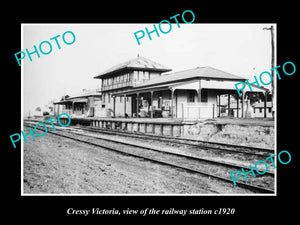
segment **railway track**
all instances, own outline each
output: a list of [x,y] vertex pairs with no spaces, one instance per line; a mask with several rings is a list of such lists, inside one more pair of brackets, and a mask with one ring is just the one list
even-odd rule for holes
[[[203,175],[230,183],[233,185],[231,179],[224,176],[225,173],[229,177],[229,173],[241,168],[241,166],[206,159],[172,152],[162,151],[162,150],[146,146],[143,146],[127,142],[119,141],[114,140],[97,136],[74,132],[75,129],[69,129],[56,127],[56,131],[50,131],[51,127],[49,126],[48,132],[53,134],[98,147],[102,148],[122,154],[131,156],[157,163],[174,167],[190,172]],[[250,190],[256,193],[274,193],[273,190],[263,187],[262,183],[268,182],[271,187],[274,180],[274,173],[266,173],[265,176],[249,179],[250,183],[248,183],[237,181],[237,186]],[[29,127],[33,127],[32,124],[25,122],[24,125]],[[250,168],[244,168],[248,170]],[[37,129],[44,130],[39,128]]]
[[[273,149],[260,148],[245,146],[229,144],[217,142],[211,142],[198,140],[179,137],[163,136],[148,134],[132,132],[128,132],[120,130],[111,130],[95,127],[84,127],[68,126],[75,129],[88,131],[98,133],[114,135],[129,137],[158,141],[158,140],[167,143],[183,145],[187,146],[198,147],[204,149],[220,151],[231,153],[241,153],[246,155],[257,156],[267,157],[275,153]],[[37,121],[23,120],[30,123],[35,122],[41,122]]]
[[252,155],[268,157],[270,154],[274,154],[274,150],[270,149],[259,148],[246,146],[242,146],[222,143],[202,141],[178,137],[173,137],[161,136],[149,134],[136,133],[132,133],[121,131],[115,131],[98,128],[86,127],[80,127],[80,129],[92,132],[107,134],[115,135],[119,135],[127,137],[133,137],[143,139],[153,140],[157,141],[157,140],[174,144],[174,143],[178,144],[183,145],[198,147],[205,149],[214,150],[220,150],[226,152],[236,153],[240,153],[248,155]]

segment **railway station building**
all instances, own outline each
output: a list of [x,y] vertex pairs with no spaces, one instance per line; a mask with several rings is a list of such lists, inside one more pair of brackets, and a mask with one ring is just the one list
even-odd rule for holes
[[[101,108],[97,116],[107,116],[106,110],[113,112],[113,117],[143,117],[154,118],[159,117],[189,119],[212,118],[221,116],[221,111],[220,96],[226,94],[228,97],[228,116],[230,111],[230,95],[238,95],[234,84],[238,82],[245,82],[246,79],[239,76],[228,73],[212,67],[199,67],[177,72],[170,72],[171,69],[146,58],[139,56],[136,58],[115,66],[94,77],[96,79],[100,79],[102,98]],[[233,116],[240,117],[244,117],[244,97],[247,92],[243,92],[241,97],[234,106],[238,109]],[[266,93],[269,89],[252,86],[253,92],[262,92]]]
[[[72,118],[86,118],[90,117],[99,118],[113,117],[118,118],[160,118],[158,117],[186,120],[204,119],[224,116],[224,104],[221,104],[221,96],[228,95],[228,101],[226,105],[225,116],[241,117],[245,117],[245,109],[249,103],[246,105],[245,98],[247,91],[243,91],[241,97],[238,96],[235,87],[236,82],[245,82],[245,78],[208,66],[204,67],[198,67],[186,70],[171,73],[171,69],[163,65],[141,56],[135,58],[117,65],[93,77],[100,81],[100,89],[82,93],[54,103],[56,105],[55,112],[57,114],[64,112],[68,113]],[[266,94],[268,89],[252,85],[253,92],[262,92]],[[234,104],[230,104],[231,96],[235,96],[237,100]],[[261,103],[262,107],[266,106],[266,110],[270,111],[265,104]]]

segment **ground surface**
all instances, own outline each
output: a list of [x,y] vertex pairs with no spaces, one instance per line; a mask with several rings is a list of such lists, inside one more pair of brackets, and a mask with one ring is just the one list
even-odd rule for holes
[[237,145],[271,149],[274,149],[275,145],[275,132],[274,121],[269,118],[265,119],[245,118],[218,118],[214,120],[209,120],[201,121],[196,124],[190,126],[185,134],[186,139],[187,138],[205,141],[214,142]]
[[226,117],[222,117],[221,118],[217,118],[213,119],[215,120],[217,124],[228,124],[237,125],[254,126],[259,126],[274,127],[275,125],[274,119],[270,118],[240,118]]
[[[229,184],[224,183],[211,179],[166,166],[156,164],[132,157],[122,155],[96,147],[80,143],[48,133],[45,137],[37,137],[35,141],[31,140],[24,144],[24,156],[23,185],[24,194],[41,194],[39,193],[56,194],[213,194],[220,193],[224,194],[231,193],[235,194],[240,193],[252,193]],[[24,127],[24,133],[28,129]]]

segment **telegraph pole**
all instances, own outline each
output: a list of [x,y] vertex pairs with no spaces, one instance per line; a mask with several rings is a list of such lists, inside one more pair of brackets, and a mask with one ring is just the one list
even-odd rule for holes
[[[263,28],[263,30],[270,30],[271,32],[271,68],[274,68],[274,59],[275,61],[274,52],[274,28],[272,24],[269,28],[267,27]],[[273,81],[271,84],[272,98],[272,106],[273,106],[274,90],[274,70],[272,70],[271,73]]]

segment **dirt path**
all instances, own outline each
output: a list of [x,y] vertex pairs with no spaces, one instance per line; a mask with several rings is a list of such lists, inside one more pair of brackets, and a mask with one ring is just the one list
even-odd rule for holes
[[48,133],[45,137],[37,137],[35,141],[29,138],[28,144],[24,143],[24,194],[31,193],[36,194],[40,193],[71,194],[157,194],[161,193],[172,194],[184,194],[188,193],[197,194],[228,193],[245,193],[245,191],[238,188],[233,189],[231,184],[226,185],[218,183],[218,181],[211,180],[206,177],[201,177],[176,169],[167,166],[159,165],[132,157],[122,155],[99,148],[80,143]]

